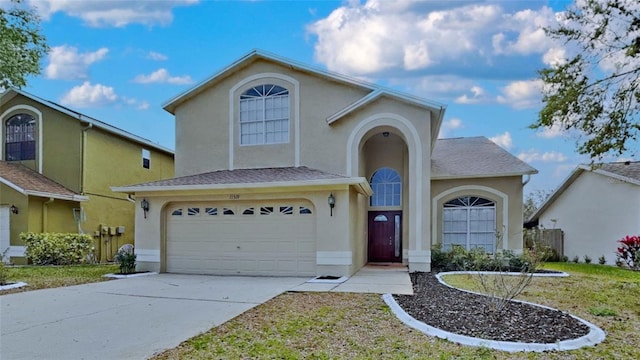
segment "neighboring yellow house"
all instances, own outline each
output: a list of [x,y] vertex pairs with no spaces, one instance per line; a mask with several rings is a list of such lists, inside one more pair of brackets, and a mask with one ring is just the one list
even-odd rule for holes
[[148,213],[136,212],[136,239],[139,269],[180,273],[306,276],[349,276],[368,263],[403,263],[412,271],[431,271],[431,246],[440,243],[446,248],[453,245],[522,251],[522,202],[523,177],[538,172],[484,137],[437,140],[445,109],[444,105],[311,67],[259,51],[254,51],[169,102],[163,108],[176,116],[176,178],[129,186],[113,187],[114,191],[135,194],[138,205],[149,203]]
[[121,245],[134,242],[134,200],[124,194],[111,192],[110,187],[138,182],[169,178],[174,175],[173,152],[150,141],[54,103],[17,89],[10,89],[0,95],[0,137],[2,141],[0,148],[0,252],[7,250],[13,262],[24,263],[24,246],[19,237],[20,232],[81,232],[94,235],[97,259],[104,261],[112,260],[113,255]]

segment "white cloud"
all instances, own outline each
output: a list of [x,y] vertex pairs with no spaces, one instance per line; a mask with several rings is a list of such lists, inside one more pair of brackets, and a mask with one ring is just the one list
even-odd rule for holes
[[88,26],[95,27],[123,27],[132,23],[140,23],[148,26],[157,25],[169,25],[173,20],[173,8],[179,6],[186,6],[194,4],[199,0],[174,0],[152,1],[88,1],[66,0],[30,0],[30,4],[36,7],[41,17],[48,20],[55,12],[63,12],[70,16],[81,18]]
[[558,123],[554,123],[552,126],[543,128],[542,131],[537,132],[537,136],[540,137],[548,139],[560,137],[560,136],[564,135],[565,131]]
[[525,162],[563,162],[568,159],[565,155],[561,153],[556,151],[552,151],[540,153],[539,151],[534,149],[527,150],[529,151],[519,153],[517,156],[519,159]]
[[578,166],[575,164],[562,164],[557,166],[556,165],[554,172],[553,177],[563,179],[561,178],[566,178],[572,170],[576,168]]
[[538,79],[533,80],[529,80],[513,81],[503,88],[501,90],[503,95],[499,95],[497,98],[498,103],[507,104],[516,109],[532,108],[540,105],[542,95],[541,90],[543,85],[542,80]]
[[74,87],[62,97],[61,102],[62,104],[80,108],[93,107],[98,107],[116,103],[119,98],[113,87],[98,84],[92,85],[90,82],[86,81],[81,85]]
[[509,150],[513,145],[512,141],[512,137],[508,131],[504,132],[506,133],[496,135],[496,136],[488,138],[492,141],[505,149]]
[[462,95],[453,100],[457,103],[466,104],[475,104],[485,102],[489,102],[490,98],[486,94],[485,90],[481,86],[473,85],[469,90],[469,92]]
[[164,55],[164,54],[152,51],[150,51],[147,56],[147,58],[157,61],[164,61],[168,59],[168,56]]
[[161,68],[148,75],[137,75],[132,82],[145,84],[152,83],[166,83],[178,85],[194,83],[190,76],[171,76],[167,70],[163,68]]
[[[544,34],[543,27],[555,21],[555,15],[551,9],[545,6],[535,9],[506,10],[500,3],[490,2],[430,2],[369,0],[364,2],[350,1],[335,10],[326,17],[308,25],[308,32],[316,36],[315,57],[317,61],[326,65],[328,69],[357,76],[384,75],[387,79],[390,71],[422,71],[440,68],[476,70],[497,67],[497,56],[537,56],[539,60],[554,45]],[[516,67],[503,66],[501,72],[522,71]],[[530,7],[531,3],[514,4],[510,3],[505,7]],[[532,72],[540,66],[539,62],[530,66]]]
[[148,102],[144,101],[141,101],[137,107],[138,110],[147,110],[150,106]]
[[453,130],[463,128],[464,126],[462,122],[463,121],[458,118],[451,118],[451,119],[443,121],[441,125],[439,133],[438,138],[446,138]]
[[557,66],[566,63],[567,58],[566,49],[558,47],[552,47],[545,52],[542,59],[545,64],[549,66]]
[[77,48],[66,45],[51,47],[48,57],[49,63],[45,69],[45,76],[50,79],[62,79],[66,80],[81,79],[86,79],[89,66],[94,63],[103,59],[108,54],[109,50],[103,47],[93,52],[88,52],[80,53]]

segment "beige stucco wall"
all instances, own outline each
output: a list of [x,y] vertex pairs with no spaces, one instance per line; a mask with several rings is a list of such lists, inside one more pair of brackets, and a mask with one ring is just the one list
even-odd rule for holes
[[498,248],[509,249],[519,252],[523,250],[523,221],[522,217],[523,195],[522,176],[513,176],[512,177],[436,180],[432,181],[431,195],[432,219],[431,224],[432,244],[442,244],[442,209],[444,203],[461,196],[480,196],[496,202],[496,230],[503,235],[501,241],[495,242]]
[[635,185],[595,173],[585,171],[542,213],[539,219],[539,224],[547,229],[558,228],[564,232],[564,254],[571,259],[577,255],[583,262],[585,255],[591,256],[593,262],[597,263],[599,257],[604,255],[609,266],[615,264],[616,258],[615,253],[617,246],[616,241],[627,235],[640,235],[640,186]]

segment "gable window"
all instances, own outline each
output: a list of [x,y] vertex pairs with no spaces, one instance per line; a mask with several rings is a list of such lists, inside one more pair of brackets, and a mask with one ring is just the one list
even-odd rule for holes
[[143,168],[148,169],[150,169],[150,151],[146,149],[142,149],[142,164]]
[[240,97],[240,145],[252,145],[286,143],[289,141],[289,91],[281,86],[269,84],[254,87],[244,92]]
[[9,118],[5,124],[6,128],[5,137],[5,159],[8,161],[35,160],[36,154],[36,136],[35,132],[36,126],[36,122],[33,116],[26,114],[18,114]]
[[493,253],[495,248],[496,236],[496,211],[495,202],[484,198],[472,196],[466,196],[454,199],[445,203],[443,210],[443,246],[444,250],[450,250],[453,245],[462,245],[465,249],[482,248],[488,253]]
[[371,178],[370,184],[374,194],[370,197],[370,206],[401,206],[401,199],[402,183],[398,172],[390,168],[381,168],[374,173]]

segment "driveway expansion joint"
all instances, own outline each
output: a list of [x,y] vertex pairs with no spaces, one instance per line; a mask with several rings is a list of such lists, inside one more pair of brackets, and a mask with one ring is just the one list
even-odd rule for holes
[[196,298],[176,297],[158,296],[148,295],[132,294],[128,294],[109,292],[98,292],[104,294],[120,296],[129,297],[141,298],[160,299],[174,300],[197,301],[207,302],[228,303],[235,303],[256,305],[260,305],[262,302],[245,301],[229,299],[214,299]]

